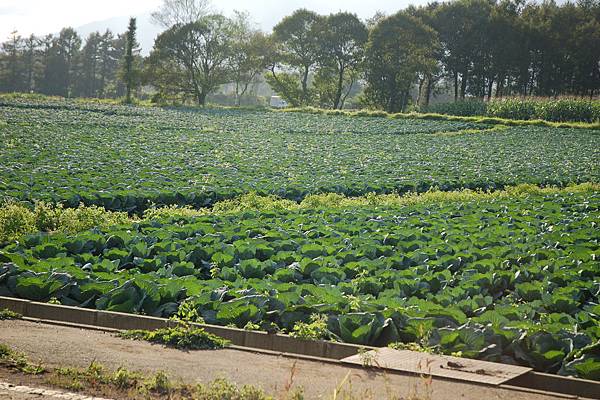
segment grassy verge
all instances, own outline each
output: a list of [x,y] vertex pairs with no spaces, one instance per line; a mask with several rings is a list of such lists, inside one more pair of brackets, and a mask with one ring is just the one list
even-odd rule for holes
[[[108,371],[100,364],[93,362],[87,369],[61,368],[51,371],[45,382],[53,386],[75,392],[98,395],[109,396],[113,398],[142,399],[182,399],[215,400],[229,399],[242,400],[274,400],[259,387],[250,385],[240,386],[224,378],[217,379],[207,384],[192,385],[174,381],[164,371],[159,371],[153,374],[146,374],[139,372],[134,372],[122,367],[113,372]],[[287,400],[300,400],[304,397],[295,397],[291,391],[290,395],[281,398]]]
[[369,194],[358,197],[348,197],[342,194],[330,193],[309,195],[300,202],[296,202],[271,195],[267,196],[250,193],[236,198],[215,203],[212,209],[194,209],[188,206],[184,207],[171,206],[165,207],[154,207],[146,210],[142,216],[131,216],[124,212],[112,212],[96,206],[81,206],[73,209],[65,208],[61,205],[39,202],[34,205],[9,200],[0,206],[0,244],[21,239],[26,235],[38,232],[46,232],[75,233],[96,227],[101,229],[116,225],[168,218],[182,218],[213,214],[225,214],[250,210],[267,211],[330,208],[345,208],[367,206],[391,207],[421,203],[437,203],[475,201],[509,197],[560,193],[591,192],[600,191],[600,183],[584,183],[563,188],[555,187],[541,187],[534,185],[524,184],[493,191],[480,191],[467,189],[456,191],[431,190],[423,193],[391,194]]
[[[162,370],[152,373],[133,371],[122,367],[112,370],[93,360],[85,369],[66,366],[51,368],[31,363],[24,354],[19,353],[0,343],[0,372],[8,372],[19,380],[20,384],[32,387],[49,386],[53,388],[87,395],[112,398],[147,399],[242,400],[306,400],[303,388],[295,384],[297,370],[295,363],[291,368],[289,376],[274,396],[270,395],[257,385],[239,385],[225,378],[217,378],[207,383],[189,384],[174,379]],[[383,370],[384,383],[387,393],[383,400],[426,400],[432,397],[432,379],[426,375],[411,385],[408,397],[401,397],[392,390],[388,377]],[[352,387],[352,377],[349,372],[335,387],[332,392],[325,393],[318,398],[334,400],[372,400],[376,398],[369,392],[357,393]],[[365,360],[365,367],[376,369],[377,365],[372,365]]]
[[559,128],[569,128],[595,130],[600,130],[600,122],[586,123],[588,122],[554,122],[537,119],[531,120],[519,120],[495,117],[477,116],[460,116],[432,113],[418,113],[414,112],[408,113],[389,113],[382,111],[375,111],[363,110],[355,111],[331,110],[307,107],[301,108],[290,108],[278,110],[276,112],[299,112],[328,115],[339,115],[363,117],[373,117],[397,119],[415,119],[468,122],[492,125],[519,126],[537,126]]
[[[541,126],[546,127],[600,130],[600,121],[590,122],[554,122],[543,119],[521,119],[479,115],[473,116],[450,115],[445,113],[428,112],[424,113],[413,112],[407,113],[389,113],[377,110],[360,110],[356,111],[323,109],[314,107],[302,107],[296,108],[274,109],[258,106],[239,107],[215,105],[212,104],[202,108],[194,105],[178,106],[167,106],[163,108],[172,109],[197,110],[206,108],[215,109],[230,109],[252,111],[299,112],[328,115],[339,115],[365,117],[374,117],[398,119],[415,119],[457,121],[510,126]],[[50,101],[66,103],[82,104],[123,105],[124,99],[108,99],[86,98],[67,99],[62,97],[23,93],[11,93],[9,94],[0,94],[0,101],[29,101],[33,102]],[[161,106],[146,100],[135,101],[134,106],[145,107],[154,107]],[[495,112],[500,116],[506,114]]]
[[[239,386],[225,379],[217,379],[208,384],[190,385],[173,381],[165,372],[159,371],[153,374],[134,372],[122,367],[112,372],[108,370],[102,365],[93,360],[87,368],[75,368],[69,367],[47,368],[40,363],[35,365],[23,354],[15,351],[5,345],[0,344],[0,368],[27,378],[25,383],[32,386],[47,385],[57,388],[99,396],[107,396],[113,398],[142,399],[197,399],[210,400],[225,399],[248,400],[268,400],[274,398],[265,394],[263,390],[255,386]],[[303,398],[301,390],[289,390],[282,399],[291,400]]]
[[485,129],[467,129],[456,131],[447,131],[437,132],[433,135],[440,136],[456,136],[460,135],[479,134],[495,132],[501,132],[506,130],[509,128],[505,125],[494,125],[493,127]]

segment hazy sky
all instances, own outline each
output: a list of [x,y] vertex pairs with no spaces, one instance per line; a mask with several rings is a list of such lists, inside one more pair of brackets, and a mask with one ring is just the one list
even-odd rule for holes
[[[66,26],[78,27],[92,22],[105,20],[114,17],[146,14],[154,10],[161,4],[163,0],[0,0],[0,41],[4,41],[15,28],[23,36],[33,33],[39,35],[58,32],[62,28]],[[269,29],[284,16],[290,14],[293,10],[303,7],[322,13],[327,13],[345,10],[357,13],[362,18],[369,17],[379,10],[389,13],[399,10],[409,4],[424,4],[427,0],[266,0],[213,0],[213,8],[230,15],[232,10],[246,10],[250,12],[256,22],[264,29]]]

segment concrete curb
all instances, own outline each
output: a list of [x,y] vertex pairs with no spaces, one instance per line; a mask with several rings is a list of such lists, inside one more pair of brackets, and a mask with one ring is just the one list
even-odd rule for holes
[[[251,351],[256,350],[310,359],[326,362],[341,363],[355,369],[356,365],[348,364],[340,360],[356,354],[362,349],[371,350],[375,347],[325,341],[313,341],[294,338],[288,335],[277,334],[204,324],[195,324],[209,332],[229,340],[235,348]],[[89,309],[35,302],[27,300],[0,296],[0,309],[9,309],[28,318],[66,324],[70,324],[97,329],[122,330],[137,329],[152,330],[175,325],[176,322],[166,319],[140,315]],[[500,386],[510,389],[555,395],[565,398],[579,398],[600,399],[600,383],[592,381],[535,372],[529,372]],[[404,372],[385,369],[390,373],[402,373]]]
[[[6,297],[0,297],[0,309],[8,309],[29,318],[66,322],[75,324],[122,330],[130,330],[134,329],[153,330],[169,326],[173,326],[176,322],[166,319],[140,315],[89,309],[35,302],[28,300]],[[259,331],[252,331],[215,325],[201,324],[195,324],[208,332],[229,340],[233,345],[266,350],[281,353],[289,353],[338,360],[357,354],[360,348],[374,349],[372,347],[326,341],[318,341],[304,340],[281,334],[271,334]]]

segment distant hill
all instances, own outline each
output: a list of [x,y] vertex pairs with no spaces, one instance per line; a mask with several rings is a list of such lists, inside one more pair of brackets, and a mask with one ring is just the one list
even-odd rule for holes
[[[154,44],[155,37],[162,32],[161,27],[154,25],[151,21],[150,13],[135,16],[137,19],[137,37],[143,55],[148,55]],[[75,28],[84,41],[90,33],[97,31],[102,33],[109,29],[116,34],[126,32],[130,16],[121,16],[99,21],[97,21]]]

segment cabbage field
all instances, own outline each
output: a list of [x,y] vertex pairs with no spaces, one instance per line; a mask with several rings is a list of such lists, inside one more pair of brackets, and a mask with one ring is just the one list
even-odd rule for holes
[[112,210],[140,211],[153,204],[187,204],[199,207],[252,191],[300,201],[308,193],[334,192],[354,196],[372,192],[381,193],[421,191],[434,187],[444,190],[466,188],[495,189],[523,183],[554,185],[597,181],[600,174],[599,131],[534,127],[514,127],[482,134],[454,134],[458,132],[490,129],[488,125],[460,122],[375,118],[229,110],[209,110],[201,112],[91,105],[85,107],[56,103],[42,104],[4,103],[0,108],[3,125],[0,131],[0,194],[26,200],[65,201],[73,207],[80,203],[100,205]]
[[[358,344],[383,346],[399,342],[442,353],[529,366],[537,370],[600,380],[600,136],[597,131],[526,126],[497,129],[478,123],[359,117],[239,110],[172,110],[58,102],[3,101],[0,105],[0,196],[23,202],[41,200],[75,206],[81,202],[130,213],[130,223],[69,233],[37,232],[0,245],[0,294],[40,301],[56,300],[65,305],[171,317],[185,301],[208,323],[287,332],[320,316],[331,339]],[[253,206],[225,209],[221,203],[249,192],[293,200],[268,208],[273,197]],[[202,207],[217,205],[211,210],[143,217],[142,210],[172,204]],[[450,196],[441,192],[466,188],[491,191]],[[437,189],[425,196],[400,197],[406,192],[422,192]],[[318,192],[340,194],[317,197]]]

